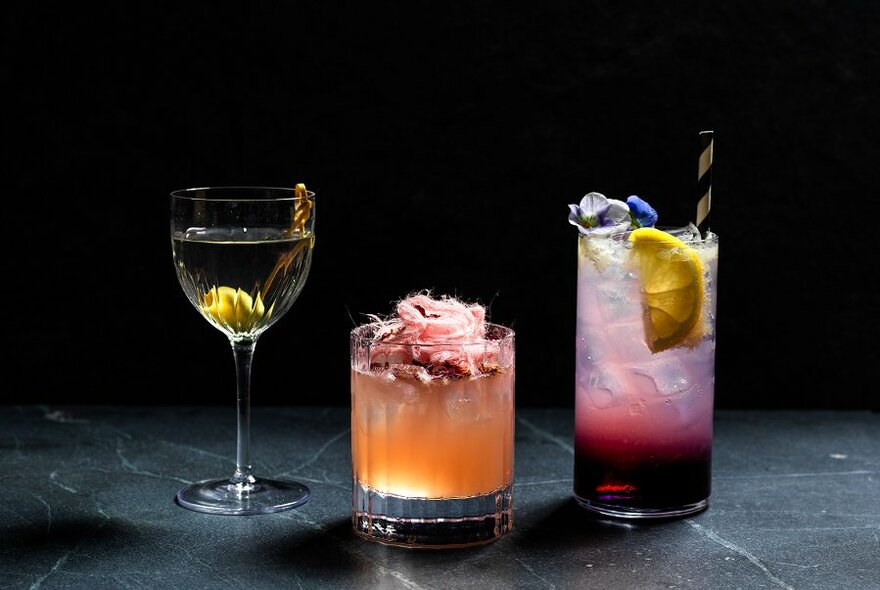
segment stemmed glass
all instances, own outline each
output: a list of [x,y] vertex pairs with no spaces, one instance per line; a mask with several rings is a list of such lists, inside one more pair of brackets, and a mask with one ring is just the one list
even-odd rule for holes
[[258,337],[287,312],[303,288],[311,265],[314,242],[314,194],[298,183],[294,188],[251,187],[194,188],[171,192],[171,236],[174,266],[183,291],[202,316],[227,336],[232,346],[237,376],[237,450],[235,471],[231,477],[201,481],[188,485],[179,491],[176,498],[179,505],[192,510],[216,514],[247,515],[276,512],[300,506],[308,501],[311,492],[306,486],[296,482],[258,478],[253,475],[250,460],[250,382],[252,361]]

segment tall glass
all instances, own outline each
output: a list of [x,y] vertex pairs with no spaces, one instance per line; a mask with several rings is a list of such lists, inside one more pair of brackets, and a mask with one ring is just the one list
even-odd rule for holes
[[[716,288],[718,252],[718,237],[711,234],[704,239],[694,232],[666,230],[680,239],[683,247],[647,248],[648,270],[653,273],[646,288],[645,267],[640,266],[628,233],[608,235],[580,235],[578,248],[574,494],[582,506],[604,515],[627,518],[651,518],[680,516],[706,509],[710,497],[713,421]],[[681,332],[680,317],[667,317],[660,307],[694,309],[698,303],[700,311],[685,338]],[[667,268],[695,268],[693,285],[676,276],[664,277]],[[665,340],[656,331],[667,326],[672,335]]]
[[174,264],[181,287],[192,304],[208,322],[226,335],[231,345],[237,373],[237,448],[235,469],[230,477],[206,480],[186,486],[178,492],[176,499],[181,506],[195,511],[231,515],[248,515],[274,512],[294,508],[308,501],[310,493],[306,486],[296,482],[258,478],[252,472],[250,456],[250,382],[252,361],[258,337],[289,310],[304,286],[311,264],[314,241],[314,194],[299,185],[295,188],[237,187],[196,188],[171,192],[171,240]]
[[[359,536],[388,544],[419,547],[464,546],[490,542],[510,531],[513,524],[512,502],[514,434],[514,331],[500,325],[488,324],[486,337],[491,343],[467,344],[386,344],[376,339],[379,324],[366,324],[351,332],[351,412],[353,487],[352,527]],[[418,364],[395,364],[395,359],[440,358],[447,354],[489,359],[475,375],[446,374]]]

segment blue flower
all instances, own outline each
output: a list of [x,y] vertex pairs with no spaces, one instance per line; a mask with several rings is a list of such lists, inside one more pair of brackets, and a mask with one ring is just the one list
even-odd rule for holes
[[584,234],[599,233],[603,234],[626,230],[630,223],[630,214],[628,205],[620,200],[608,199],[600,193],[592,192],[584,196],[578,205],[570,204],[569,222],[577,227],[580,233]]
[[632,195],[628,197],[626,202],[629,208],[629,214],[631,221],[632,228],[647,227],[652,227],[656,224],[658,217],[657,212],[645,201],[636,195]]

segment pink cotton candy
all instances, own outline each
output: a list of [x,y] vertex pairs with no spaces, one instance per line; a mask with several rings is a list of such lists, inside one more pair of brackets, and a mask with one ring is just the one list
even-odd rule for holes
[[425,344],[434,343],[472,343],[483,339],[485,332],[485,309],[478,305],[466,305],[456,299],[446,298],[438,300],[425,295],[414,295],[397,304],[397,313],[402,329],[391,336],[391,340],[396,342],[419,343]]
[[403,299],[397,306],[397,317],[393,319],[377,334],[376,339],[382,343],[373,346],[372,360],[385,365],[416,364],[424,366],[429,374],[435,377],[474,375],[482,372],[497,359],[499,349],[498,342],[486,339],[486,310],[480,305],[468,305],[447,296],[437,300],[423,293]]

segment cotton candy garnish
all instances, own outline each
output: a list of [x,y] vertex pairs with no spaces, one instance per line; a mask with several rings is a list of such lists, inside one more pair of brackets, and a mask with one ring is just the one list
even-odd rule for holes
[[436,299],[425,292],[407,297],[396,304],[396,316],[386,320],[375,318],[379,326],[371,353],[371,364],[374,369],[390,369],[398,376],[413,376],[424,381],[440,378],[457,378],[497,372],[498,342],[486,338],[486,312],[483,306],[476,304],[467,304],[457,299],[445,296]]

